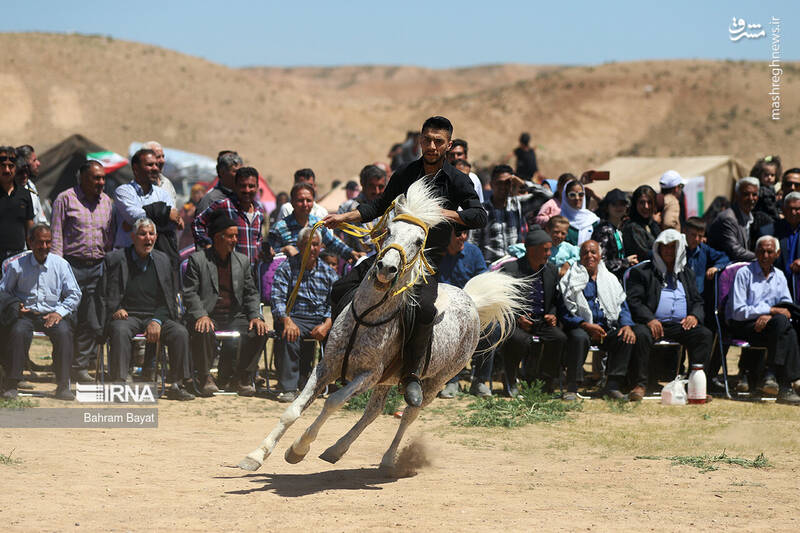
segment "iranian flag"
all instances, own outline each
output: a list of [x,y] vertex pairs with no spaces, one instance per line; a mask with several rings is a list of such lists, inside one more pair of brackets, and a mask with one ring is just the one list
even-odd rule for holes
[[106,174],[109,174],[128,164],[128,160],[115,152],[107,151],[103,151],[99,152],[87,153],[87,160],[95,160],[102,164]]

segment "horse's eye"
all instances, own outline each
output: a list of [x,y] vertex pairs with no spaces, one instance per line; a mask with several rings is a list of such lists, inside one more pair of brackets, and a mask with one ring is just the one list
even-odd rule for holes
[[416,246],[418,247],[422,246],[423,242],[424,241],[420,238],[416,240]]

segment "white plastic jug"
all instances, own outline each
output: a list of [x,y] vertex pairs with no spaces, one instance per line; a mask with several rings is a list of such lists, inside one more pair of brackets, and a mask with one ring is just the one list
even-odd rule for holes
[[688,381],[688,402],[691,404],[701,404],[706,403],[707,395],[707,383],[703,364],[691,364],[691,372]]

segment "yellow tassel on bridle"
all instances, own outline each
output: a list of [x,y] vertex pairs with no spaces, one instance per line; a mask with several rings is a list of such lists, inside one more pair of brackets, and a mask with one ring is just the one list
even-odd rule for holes
[[[391,220],[405,222],[413,224],[423,229],[424,235],[422,244],[412,259],[408,261],[403,247],[395,243],[381,248],[381,244],[387,235],[388,220],[390,212],[395,208],[394,200],[375,225],[370,228],[366,228],[347,223],[340,224],[338,228],[343,232],[362,240],[369,238],[375,243],[377,252],[376,261],[380,260],[388,251],[394,249],[401,255],[401,267],[397,275],[396,279],[400,278],[413,268],[417,261],[421,261],[423,266],[420,273],[412,279],[405,285],[391,295],[397,296],[418,282],[420,276],[424,282],[426,278],[426,272],[432,275],[435,271],[425,258],[424,251],[429,231],[429,226],[419,218],[406,214],[398,214]],[[298,278],[288,299],[286,311],[287,315],[294,305],[304,273],[307,267],[311,246],[315,231],[324,224],[321,220],[313,226],[306,245],[304,249]]]

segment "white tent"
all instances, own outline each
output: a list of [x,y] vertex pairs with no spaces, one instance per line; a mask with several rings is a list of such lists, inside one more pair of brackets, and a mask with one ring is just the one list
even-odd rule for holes
[[675,170],[685,179],[704,178],[700,204],[706,209],[716,196],[722,196],[731,199],[735,182],[742,177],[747,176],[747,169],[730,155],[717,156],[671,157],[617,157],[595,167],[596,170],[610,170],[610,180],[594,182],[590,186],[593,191],[601,197],[611,189],[616,188],[630,192],[640,185],[650,185],[658,192],[660,188],[658,183],[661,175],[668,170]]

